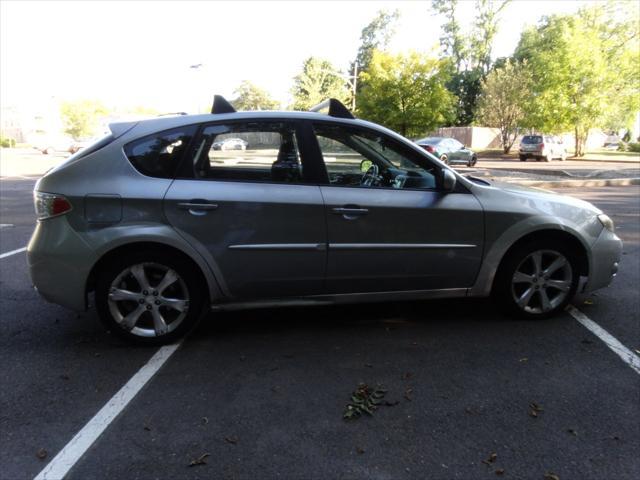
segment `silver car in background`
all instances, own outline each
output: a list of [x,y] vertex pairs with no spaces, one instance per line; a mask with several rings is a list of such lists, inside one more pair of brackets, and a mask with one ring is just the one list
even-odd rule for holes
[[[110,125],[111,134],[68,159],[39,180],[34,192],[38,224],[28,247],[28,261],[32,282],[45,299],[76,310],[86,309],[91,291],[100,317],[109,330],[127,339],[149,343],[168,343],[190,331],[206,311],[272,305],[296,305],[391,300],[494,296],[508,312],[530,318],[544,318],[563,309],[575,293],[591,291],[608,285],[616,274],[622,246],[610,219],[590,203],[547,192],[461,176],[416,144],[383,127],[354,118],[339,102],[330,101],[328,115],[316,112],[236,112],[222,97],[216,97],[212,114],[168,117]],[[246,149],[224,150],[213,147],[226,139],[246,141]]]

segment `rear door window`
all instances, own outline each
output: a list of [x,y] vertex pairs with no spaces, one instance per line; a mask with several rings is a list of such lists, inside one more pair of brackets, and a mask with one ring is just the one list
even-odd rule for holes
[[195,152],[191,163],[194,177],[201,179],[280,183],[303,183],[303,167],[297,141],[294,123],[285,121],[253,121],[225,124],[208,125],[204,128],[194,148]]

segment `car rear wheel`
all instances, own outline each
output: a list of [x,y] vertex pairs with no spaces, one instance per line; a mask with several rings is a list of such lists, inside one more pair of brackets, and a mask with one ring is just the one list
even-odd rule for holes
[[527,157],[523,155],[520,155],[519,158],[520,161],[523,162],[527,160]]
[[551,162],[553,158],[552,154],[550,153],[548,154],[544,157],[543,158],[545,162]]
[[440,156],[440,160],[445,164],[448,165],[449,163],[447,155],[444,155],[444,154]]
[[508,312],[522,317],[533,319],[549,317],[564,309],[575,293],[579,277],[575,255],[570,250],[556,242],[532,242],[521,246],[509,254],[501,266],[494,284],[494,295]]
[[180,338],[195,326],[202,315],[205,297],[196,268],[180,259],[163,253],[147,252],[134,252],[111,263],[98,275],[96,287],[96,305],[101,320],[111,332],[126,340],[146,344],[166,344]]

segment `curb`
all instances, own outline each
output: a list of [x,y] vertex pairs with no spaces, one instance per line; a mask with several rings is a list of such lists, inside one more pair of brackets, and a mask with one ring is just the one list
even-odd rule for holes
[[536,181],[524,180],[510,182],[526,186],[544,188],[580,187],[622,186],[640,185],[640,177],[634,178],[601,179],[567,180],[545,181]]

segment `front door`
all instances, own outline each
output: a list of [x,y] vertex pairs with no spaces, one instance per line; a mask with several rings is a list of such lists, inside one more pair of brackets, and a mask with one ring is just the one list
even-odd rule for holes
[[328,238],[327,288],[329,293],[348,293],[460,288],[473,286],[480,265],[484,233],[482,208],[476,198],[462,188],[455,192],[439,191],[436,180],[438,167],[400,142],[373,130],[338,126],[318,122],[314,126],[328,175],[328,183],[321,188],[326,207]]
[[206,125],[195,142],[191,158],[186,159],[180,174],[170,187],[164,202],[165,215],[173,227],[196,246],[204,249],[224,292],[234,299],[322,294],[326,261],[326,225],[320,188],[307,182],[294,123],[262,120]]

